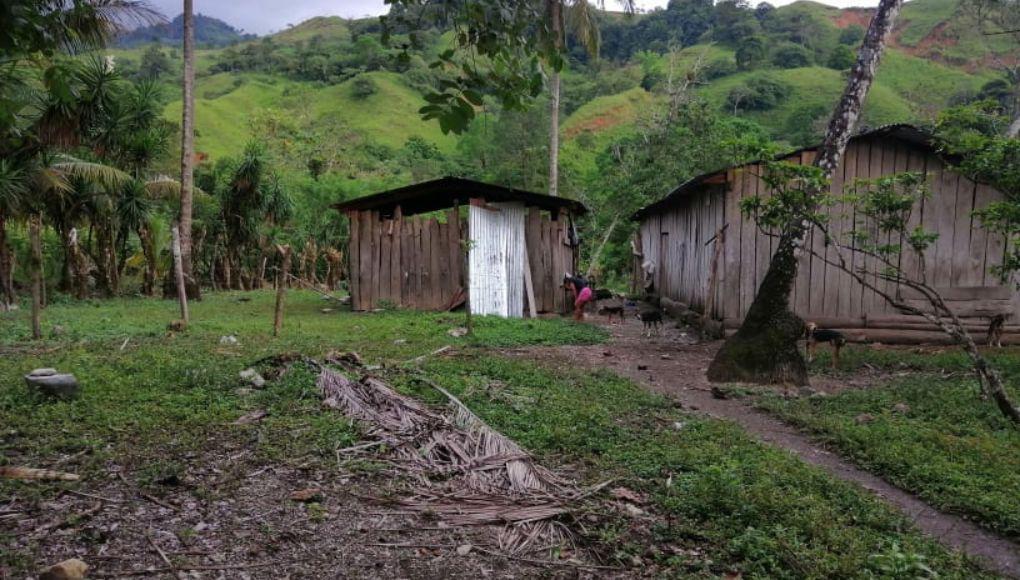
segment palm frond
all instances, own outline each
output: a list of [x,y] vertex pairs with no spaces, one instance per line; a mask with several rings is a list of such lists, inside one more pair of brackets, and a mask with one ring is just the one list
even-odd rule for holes
[[29,189],[28,179],[25,169],[16,165],[11,159],[0,159],[0,213],[8,215],[16,213],[20,208]]
[[85,161],[66,155],[59,155],[51,167],[70,177],[106,187],[111,189],[123,186],[133,180],[130,175],[114,167],[95,162]]
[[600,30],[596,12],[597,8],[586,0],[575,0],[565,6],[566,24],[568,29],[592,57],[598,56],[601,39]]

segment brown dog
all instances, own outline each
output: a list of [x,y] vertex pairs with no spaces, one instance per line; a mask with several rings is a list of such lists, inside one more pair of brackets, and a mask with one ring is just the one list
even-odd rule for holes
[[986,342],[988,346],[1002,347],[1001,339],[1004,329],[1004,325],[1006,318],[1005,314],[1000,313],[991,317],[988,329]]
[[807,362],[813,362],[814,350],[818,342],[826,342],[831,344],[833,349],[832,364],[833,369],[837,368],[839,364],[839,357],[841,348],[846,345],[846,339],[844,335],[837,331],[829,329],[819,329],[816,323],[810,322],[805,325],[805,331]]

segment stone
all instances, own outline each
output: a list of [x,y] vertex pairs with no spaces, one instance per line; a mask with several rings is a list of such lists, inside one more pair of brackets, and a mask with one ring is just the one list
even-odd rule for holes
[[469,554],[472,550],[473,546],[469,544],[465,544],[457,547],[456,550],[457,554],[461,556],[465,556]]
[[869,423],[873,422],[876,418],[872,415],[867,413],[863,413],[856,416],[854,420],[856,424],[860,425]]
[[226,336],[221,336],[220,341],[219,339],[219,344],[224,345],[235,345],[239,343],[235,335],[228,335]]
[[407,343],[407,340],[405,339],[397,339],[393,341],[394,346],[395,345],[402,345]]
[[906,414],[911,411],[911,407],[905,403],[900,402],[893,406],[893,411],[900,414]]
[[464,327],[457,327],[449,330],[447,334],[453,337],[463,337],[468,333],[468,329]]
[[84,561],[74,558],[72,558],[50,566],[39,575],[39,580],[81,580],[85,578],[85,574],[89,567]]
[[240,378],[246,381],[254,387],[257,388],[261,388],[265,386],[266,382],[265,378],[260,375],[254,368],[249,368],[241,371],[239,374]]
[[80,389],[78,382],[73,374],[62,374],[51,368],[43,368],[34,370],[24,377],[28,387],[48,397],[57,398],[72,398],[76,396]]
[[333,308],[323,308],[319,311],[323,314],[329,314],[335,311],[334,310]]
[[810,387],[806,386],[801,386],[798,390],[798,394],[802,397],[810,397],[816,394],[818,392]]
[[50,329],[51,336],[56,337],[62,336],[66,334],[66,328],[61,325],[55,325]]
[[677,421],[673,423],[673,428],[678,431],[683,429],[686,425],[686,423],[682,421]]

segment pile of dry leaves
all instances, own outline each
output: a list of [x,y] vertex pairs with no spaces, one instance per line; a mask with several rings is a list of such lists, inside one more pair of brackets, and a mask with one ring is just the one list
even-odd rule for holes
[[356,354],[330,356],[320,372],[317,383],[325,406],[340,411],[363,426],[364,430],[382,446],[403,472],[417,482],[414,496],[396,501],[403,510],[429,514],[455,525],[504,525],[499,539],[501,548],[515,554],[573,541],[569,529],[556,518],[603,486],[582,490],[538,464],[512,440],[491,428],[442,386],[421,378],[446,396],[451,404],[448,410],[436,411],[409,397],[400,394],[382,380],[368,373]]

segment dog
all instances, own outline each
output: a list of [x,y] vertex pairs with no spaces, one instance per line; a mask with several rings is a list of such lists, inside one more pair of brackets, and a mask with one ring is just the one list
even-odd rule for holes
[[660,332],[662,321],[662,313],[657,310],[644,310],[638,312],[636,316],[638,319],[642,321],[646,337],[650,337],[654,329],[657,336]]
[[622,323],[625,310],[624,304],[620,301],[616,300],[607,300],[600,303],[598,307],[598,314],[606,316],[609,324],[612,324],[614,314],[619,317],[621,323]]
[[832,364],[832,368],[835,369],[839,366],[839,355],[842,348],[846,343],[846,339],[844,335],[837,331],[829,329],[819,329],[816,323],[810,322],[805,325],[806,352],[808,364],[813,361],[814,350],[818,342],[823,342],[830,343],[833,349]]
[[988,346],[993,346],[999,348],[1003,347],[1001,341],[1005,323],[1007,316],[1001,313],[991,317],[988,329],[986,341]]

